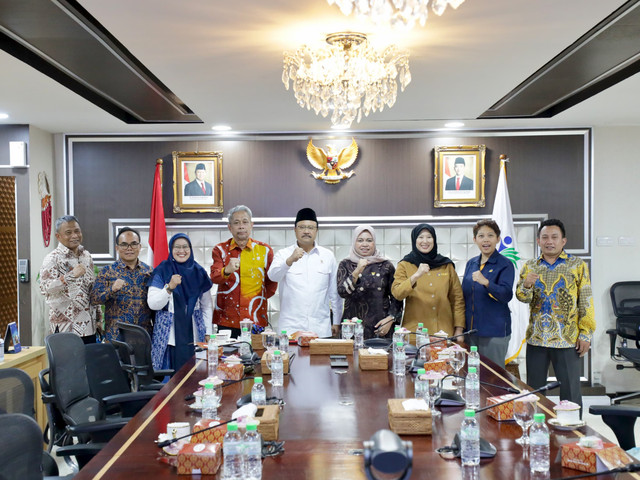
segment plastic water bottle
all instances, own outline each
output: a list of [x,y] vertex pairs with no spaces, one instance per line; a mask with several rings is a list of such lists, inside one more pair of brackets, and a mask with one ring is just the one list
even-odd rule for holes
[[419,357],[422,361],[427,359],[427,351],[428,347],[420,348],[424,344],[428,343],[428,329],[423,328],[423,323],[418,323],[418,326],[416,330],[416,348],[420,349],[419,353]]
[[354,328],[354,348],[359,349],[364,347],[364,328],[362,319],[357,319]]
[[399,376],[405,376],[406,372],[406,357],[405,348],[403,342],[397,342],[394,347],[393,368],[393,374]]
[[475,367],[468,367],[468,373],[465,380],[465,386],[466,408],[475,410],[479,408],[480,404],[480,385],[478,375]]
[[286,353],[288,352],[289,342],[289,338],[286,330],[282,330],[281,333],[278,338],[278,348],[280,351],[282,355],[282,353]]
[[419,369],[415,378],[414,383],[414,395],[417,399],[421,398],[428,402],[429,393],[428,386],[428,380],[422,377],[425,373],[425,369]]
[[0,362],[3,362],[4,360],[4,339],[0,338]]
[[223,478],[226,480],[243,480],[243,444],[241,435],[238,431],[238,427],[236,422],[232,422],[227,425],[227,431],[224,437],[223,450]]
[[542,413],[536,413],[534,416],[534,423],[530,429],[530,468],[531,472],[549,472],[550,464],[550,437],[549,430],[545,422],[545,415]]
[[274,350],[273,354],[270,367],[272,376],[271,383],[274,386],[283,386],[283,362],[280,350]]
[[250,346],[251,342],[251,335],[247,327],[243,327],[239,340],[239,341],[248,343],[239,343],[239,352],[242,357],[251,355],[251,350]]
[[402,334],[400,331],[401,326],[396,325],[394,328],[394,330],[392,338],[392,344],[394,345],[398,342],[402,341]]
[[205,386],[202,398],[202,419],[215,419],[217,416],[217,408],[218,400],[215,392],[213,383],[206,383]]
[[477,346],[471,346],[470,348],[470,352],[468,356],[468,368],[475,367],[476,371],[479,377],[480,373],[480,357],[479,355]]
[[465,417],[462,423],[460,432],[461,450],[461,461],[463,466],[470,466],[479,465],[480,459],[479,436],[479,427],[476,419],[474,410],[467,409],[465,412]]
[[266,405],[266,390],[263,381],[262,377],[254,377],[254,384],[252,388],[251,395],[251,403],[252,403],[258,406],[262,405]]
[[253,422],[249,422],[246,427],[246,432],[243,438],[244,456],[244,480],[261,480],[262,476],[262,441],[260,433],[257,432],[257,424]]
[[207,357],[208,365],[208,377],[211,378],[217,376],[218,358],[218,347],[216,339],[216,335],[210,335],[208,343]]

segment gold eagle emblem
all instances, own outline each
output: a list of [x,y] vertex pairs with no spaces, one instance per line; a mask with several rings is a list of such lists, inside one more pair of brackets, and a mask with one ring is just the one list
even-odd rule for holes
[[324,180],[325,183],[334,184],[338,183],[343,179],[349,179],[355,172],[351,171],[345,172],[342,170],[351,167],[357,158],[358,146],[353,137],[352,142],[350,146],[343,148],[338,154],[333,145],[327,145],[328,154],[322,148],[314,146],[310,138],[307,148],[307,157],[310,163],[316,168],[323,171],[321,173],[311,172],[311,175],[316,179]]

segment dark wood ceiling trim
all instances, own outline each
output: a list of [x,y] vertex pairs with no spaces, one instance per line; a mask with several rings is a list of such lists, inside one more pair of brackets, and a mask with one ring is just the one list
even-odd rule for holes
[[479,119],[496,118],[546,118],[551,117],[581,102],[640,71],[640,0],[630,0],[619,8],[506,95],[478,117]]
[[75,0],[11,0],[0,3],[0,48],[48,76],[109,113],[129,124],[159,123],[202,123],[201,119],[147,68]]

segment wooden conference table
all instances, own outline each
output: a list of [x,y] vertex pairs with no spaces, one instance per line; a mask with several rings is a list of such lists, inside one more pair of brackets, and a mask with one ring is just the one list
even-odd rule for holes
[[[291,346],[296,355],[289,375],[285,375],[284,387],[276,394],[283,395],[286,404],[281,412],[279,439],[285,441],[285,454],[267,458],[263,461],[263,479],[349,480],[365,478],[361,443],[380,429],[388,429],[387,398],[414,397],[412,376],[396,377],[386,371],[361,371],[357,364],[357,357],[350,357],[346,374],[330,367],[328,355],[309,355],[308,349]],[[162,461],[164,454],[154,443],[159,433],[166,432],[167,422],[188,421],[193,425],[201,416],[189,409],[183,397],[199,388],[197,383],[206,376],[206,361],[191,360],[168,383],[104,448],[74,479],[78,480],[89,479],[152,479],[178,478],[176,469]],[[443,415],[435,418],[432,435],[402,436],[413,443],[413,479],[468,478],[469,468],[462,472],[459,460],[444,460],[433,450],[450,444],[463,418],[463,408],[442,408]],[[483,460],[471,479],[530,479],[528,457],[514,440],[521,435],[521,428],[514,422],[497,422],[482,412],[479,416],[481,436],[496,446],[498,453],[493,459]],[[563,431],[551,429],[551,479],[582,473],[560,467],[559,446],[595,432],[585,426],[581,430]],[[495,384],[523,388],[524,384],[492,362],[482,359],[481,380]],[[249,392],[253,382],[248,380],[225,388],[219,413],[223,420],[229,419],[238,397]],[[500,389],[482,385],[481,390],[481,406],[486,404],[486,397],[506,393]],[[552,417],[552,403],[545,399],[539,402],[539,410]],[[273,394],[273,388],[265,381],[268,396]],[[627,474],[624,478],[636,478],[640,480],[640,476]]]

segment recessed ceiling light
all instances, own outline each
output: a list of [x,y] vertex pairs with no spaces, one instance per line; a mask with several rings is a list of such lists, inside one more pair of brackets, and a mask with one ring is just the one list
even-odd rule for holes
[[8,119],[9,117],[9,115],[5,113],[0,113],[0,120]]
[[464,123],[455,121],[456,122],[451,122],[445,123],[445,127],[448,128],[460,128],[464,126]]
[[231,130],[231,127],[226,125],[216,125],[212,127],[212,130],[220,132],[228,131]]

